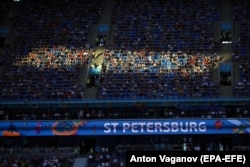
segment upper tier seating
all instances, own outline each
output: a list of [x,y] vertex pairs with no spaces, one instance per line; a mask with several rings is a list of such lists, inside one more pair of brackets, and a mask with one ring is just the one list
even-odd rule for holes
[[249,69],[250,65],[250,32],[249,34],[250,28],[249,16],[250,14],[250,6],[248,1],[240,0],[233,0],[233,4],[234,8],[233,12],[234,20],[238,23],[239,31],[239,39],[234,43],[233,54],[233,59],[234,61],[239,63],[240,77],[240,81],[234,84],[233,92],[234,96],[239,97],[249,97],[250,95],[250,73]]
[[89,32],[92,25],[98,21],[100,14],[101,8],[99,4],[101,0],[77,0],[73,2],[52,0],[45,3],[41,0],[38,1],[24,0],[19,4],[19,8],[13,22],[16,29],[15,37],[12,45],[4,49],[1,55],[2,63],[4,65],[3,74],[0,80],[0,99],[5,100],[44,100],[57,99],[61,100],[68,99],[84,99],[84,87],[79,84],[79,80],[81,72],[81,67],[85,64],[91,62],[91,59],[93,50],[87,45]]
[[176,1],[172,0],[168,1],[159,0],[150,2],[142,2],[138,0],[125,1],[127,2],[120,1],[113,11],[112,21],[116,26],[114,41],[114,46],[107,48],[105,52],[103,74],[101,81],[102,81],[97,94],[97,98],[102,99],[116,99],[167,98],[177,98],[182,97],[186,98],[195,97],[217,97],[218,93],[217,88],[217,84],[212,82],[211,72],[214,64],[219,61],[219,45],[213,39],[213,23],[219,19],[218,9],[215,8],[210,1],[184,1]]

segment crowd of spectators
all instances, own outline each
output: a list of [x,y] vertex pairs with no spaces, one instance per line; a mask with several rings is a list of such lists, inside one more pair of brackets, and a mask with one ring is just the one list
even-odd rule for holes
[[12,156],[11,157],[1,158],[0,161],[0,166],[3,167],[72,167],[73,161],[75,159],[67,158],[62,156],[57,158],[58,157],[48,157],[44,156],[40,157],[36,156],[32,157]]
[[[120,1],[114,11],[112,20],[116,25],[114,42],[116,46],[106,49],[104,55],[103,72],[100,85],[97,94],[97,99],[128,98],[167,98],[218,97],[218,85],[212,82],[211,73],[214,65],[220,61],[218,46],[213,39],[213,21],[218,21],[219,16],[218,11],[209,0],[200,1],[196,0],[188,1],[161,0],[146,2],[138,0],[131,0],[127,1]],[[0,80],[0,100],[47,100],[84,99],[84,87],[78,83],[81,68],[85,64],[89,64],[93,55],[93,50],[88,46],[87,41],[91,25],[97,22],[101,11],[100,4],[101,0],[71,1],[59,1],[53,0],[44,2],[40,1],[23,0],[21,7],[13,19],[13,23],[16,28],[15,38],[12,45],[5,48],[1,54],[1,65],[4,65],[2,76]],[[0,120],[51,120],[84,119],[126,119],[175,118],[250,118],[249,106],[205,107],[196,107],[192,106],[180,108],[170,107],[124,107],[76,109],[39,109],[35,108],[25,109],[12,109],[8,108],[0,109]],[[249,12],[247,2],[240,0],[234,0],[234,19],[240,22],[240,37],[234,48],[234,61],[239,62],[240,72],[240,82],[235,83],[233,92],[235,96],[249,96],[250,92],[249,57],[249,36],[247,32],[249,28],[249,23],[247,19]],[[16,166],[29,167],[71,167],[75,157],[61,155],[39,156],[34,154],[30,157],[21,155],[13,156],[13,150],[8,148],[8,155],[4,149],[0,149],[0,167]],[[124,167],[124,156],[110,150],[97,147],[88,153],[88,167]],[[0,9],[5,9],[5,4],[9,1],[5,1]]]
[[173,51],[180,50],[189,50],[191,49],[197,52],[210,52],[218,51],[219,47],[218,43],[215,43],[213,39],[213,22],[219,20],[219,11],[211,1],[207,0],[203,1],[195,0],[189,1],[183,0],[179,1],[171,0],[169,1],[159,0],[147,2],[148,1],[142,2],[139,0],[131,0],[127,1],[119,1],[118,5],[113,9],[112,20],[111,20],[116,26],[114,41],[114,43],[117,48],[133,49],[143,49],[143,48],[159,50],[160,49]]
[[[67,147],[60,147],[56,148],[50,147],[22,147],[18,148],[10,147],[6,147],[0,146],[0,166],[3,167],[72,167],[74,163],[75,157],[73,150],[73,148]],[[96,147],[89,149],[87,155],[87,166],[90,167],[125,167],[125,152],[122,153],[114,148],[115,149],[102,146],[97,144]]]
[[138,51],[125,51],[119,52],[119,50],[112,50],[106,49],[104,57],[104,68],[100,86],[97,95],[97,99],[112,99],[127,98],[131,99],[144,98],[175,98],[182,97],[186,98],[197,97],[217,97],[218,93],[218,85],[212,82],[212,71],[214,64],[221,60],[217,53],[207,54],[188,52],[184,52],[180,51],[176,52],[158,52],[142,50]]
[[57,154],[55,150],[56,149],[50,148],[41,149],[36,147],[32,148],[33,147],[25,148],[19,148],[21,149],[15,148],[9,148],[1,147],[0,150],[1,155],[0,156],[0,166],[3,167],[72,167],[72,166],[74,162],[74,154],[72,150],[71,154],[69,149],[66,149],[68,152]]
[[111,150],[107,147],[102,146],[98,145],[93,149],[92,147],[88,154],[88,167],[125,167],[125,155],[124,153],[120,153],[116,150]]
[[63,120],[86,119],[141,119],[164,118],[164,119],[171,118],[243,118],[250,117],[249,106],[247,105],[245,106],[226,106],[222,107],[218,106],[195,106],[179,107],[169,106],[155,107],[151,106],[131,107],[95,108],[81,109],[71,109],[69,108],[65,109],[61,108],[55,109],[39,109],[35,108],[27,110],[28,109],[0,109],[0,120],[20,120],[24,121],[35,120]]
[[[56,48],[35,48],[27,57],[21,58],[16,57],[16,61],[9,67],[5,67],[5,68],[1,78],[5,78],[0,81],[1,89],[1,98],[10,100],[15,99],[15,100],[22,99],[45,100],[56,99],[60,100],[69,99],[84,99],[84,88],[79,82],[79,75],[83,65],[91,61],[92,53],[91,49],[84,48],[80,49],[68,48],[61,46]],[[3,54],[8,54],[8,52],[3,52]]]
[[235,41],[233,49],[233,61],[239,63],[240,78],[238,82],[233,84],[233,92],[234,96],[239,97],[249,97],[250,95],[250,73],[249,69],[250,65],[250,33],[248,33],[250,26],[249,17],[250,13],[249,2],[241,0],[233,0],[233,16],[234,21],[237,21],[239,29],[239,36],[238,40]]
[[0,82],[0,98],[3,100],[45,100],[56,99],[60,100],[69,99],[84,99],[84,87],[79,83],[82,66],[91,62],[93,51],[88,43],[88,37],[91,26],[97,22],[99,18],[101,10],[100,0],[88,1],[90,0],[82,1],[78,0],[73,2],[52,0],[45,3],[42,1],[31,2],[30,0],[24,0],[19,3],[17,11],[13,20],[13,26],[16,30],[14,34],[14,38],[12,44],[4,49],[1,54],[1,62],[3,66],[2,76]]
[[11,139],[7,140],[7,141],[3,139],[0,140],[0,166],[3,167],[72,167],[72,166],[74,162],[75,155],[74,154],[74,147],[72,147],[68,145],[54,145],[48,142],[50,140],[44,139],[42,146],[38,141],[32,143],[28,142],[24,142],[25,138],[20,138],[19,140]]
[[208,1],[167,1],[158,0],[153,2],[129,1],[120,1],[113,12],[112,21],[116,26],[114,41],[114,46],[106,49],[104,57],[104,68],[101,85],[97,94],[97,99],[117,99],[121,98],[125,99],[152,98],[175,98],[182,97],[186,98],[195,97],[217,97],[218,93],[218,84],[212,82],[211,72],[215,64],[220,61],[219,52],[219,45],[213,39],[213,22],[218,21],[219,17],[218,10]]

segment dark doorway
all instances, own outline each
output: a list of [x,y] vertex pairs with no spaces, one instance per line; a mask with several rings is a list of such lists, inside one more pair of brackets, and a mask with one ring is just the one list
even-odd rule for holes
[[88,139],[85,139],[84,142],[85,150],[84,148],[85,152],[89,152],[91,148],[94,150],[96,146],[96,139],[92,138]]
[[232,64],[230,63],[220,63],[219,68],[220,72],[219,76],[220,74],[220,85],[223,86],[231,86],[232,78]]
[[231,73],[220,73],[220,85],[223,86],[231,86],[231,81],[232,83],[231,78]]
[[231,22],[222,22],[220,25],[220,40],[222,44],[225,44],[232,43],[232,32],[233,26]]
[[89,75],[88,79],[87,80],[87,88],[90,88],[98,86],[97,85],[98,80],[99,76],[97,75]]

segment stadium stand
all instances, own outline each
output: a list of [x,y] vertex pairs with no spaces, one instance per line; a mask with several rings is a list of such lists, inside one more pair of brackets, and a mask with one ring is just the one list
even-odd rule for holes
[[58,149],[50,148],[8,148],[1,147],[0,152],[2,156],[0,158],[0,166],[5,167],[11,166],[16,167],[22,166],[25,167],[55,167],[53,166],[60,167],[71,167],[73,163],[74,159],[74,154],[72,150],[72,148],[60,148]]
[[165,50],[173,51],[186,50],[190,50],[198,52],[215,52],[219,50],[218,45],[213,40],[213,29],[212,24],[214,21],[218,21],[219,17],[218,9],[209,1],[204,1],[200,2],[195,0],[190,3],[186,1],[168,1],[158,0],[153,2],[129,1],[119,1],[118,6],[114,8],[112,20],[117,26],[115,33],[115,44],[116,48],[121,48],[130,50],[135,49]]
[[247,22],[250,13],[249,12],[249,6],[248,2],[242,1],[237,1],[233,0],[233,16],[234,21],[236,21],[239,26],[239,37],[236,42],[235,40],[233,51],[233,61],[239,63],[240,79],[240,81],[234,84],[233,92],[234,96],[239,97],[249,97],[250,93],[250,76],[249,71],[250,57],[249,52],[250,54],[249,45],[250,47],[249,33],[247,33],[250,27],[250,25],[248,21]]
[[[224,150],[232,150],[243,151],[250,150],[249,125],[250,114],[249,109],[250,80],[249,69],[249,23],[248,19],[249,11],[249,2],[242,0],[233,0],[233,19],[239,26],[240,36],[236,41],[233,37],[233,62],[239,64],[240,80],[233,85],[233,96],[227,99],[220,96],[220,86],[212,74],[222,61],[219,40],[215,39],[215,26],[220,20],[220,7],[216,1],[202,0],[157,0],[151,1],[129,0],[104,0],[91,0],[59,1],[55,0],[43,1],[22,0],[16,10],[15,14],[1,17],[11,20],[13,41],[1,49],[0,62],[0,167],[20,166],[25,167],[78,167],[75,162],[78,157],[89,163],[80,167],[125,167],[125,154],[126,150],[153,151],[157,150],[198,151],[219,151],[218,146],[223,143]],[[196,123],[200,121],[207,123],[207,131],[202,134],[198,132],[180,133],[151,133],[133,134],[129,132],[121,135],[113,134],[105,134],[110,128],[104,129],[105,124],[117,121],[131,121],[160,122],[173,120],[178,123],[184,121]],[[107,27],[109,31],[105,36],[105,45],[93,47],[90,43],[99,36],[91,34],[98,25],[102,15],[106,17],[104,6],[109,7],[110,2],[115,3],[110,19],[101,19],[110,21]],[[87,74],[97,65],[102,71],[96,75],[99,83],[90,86],[98,91],[94,93],[95,99],[88,99],[85,95],[87,87],[82,81],[84,69]],[[0,16],[7,13],[13,4],[12,1],[4,0],[0,7]],[[4,136],[4,132],[18,132],[19,137]],[[55,133],[53,128],[60,132],[66,136],[61,136]],[[110,45],[110,33],[115,38]],[[194,128],[186,123],[186,130]],[[77,130],[70,135],[66,132]],[[224,124],[230,126],[223,129]],[[99,24],[106,25],[106,21]]]
[[[193,1],[190,4],[185,1],[162,1],[158,0],[151,3],[138,1],[120,1],[114,10],[112,20],[116,27],[114,40],[115,46],[107,48],[104,54],[104,61],[103,82],[99,88],[97,95],[97,99],[133,99],[164,98],[181,98],[204,97],[217,97],[218,93],[218,84],[212,82],[211,75],[214,65],[220,61],[218,44],[213,40],[213,22],[219,19],[218,9],[213,6],[209,1]],[[192,4],[192,8],[188,7]]]
[[84,99],[84,87],[78,83],[82,66],[90,62],[92,53],[91,48],[86,47],[88,35],[91,26],[97,22],[101,10],[98,5],[99,1],[94,1],[90,3],[83,1],[66,2],[64,1],[49,1],[48,3],[23,1],[21,7],[18,12],[13,25],[16,27],[15,38],[11,46],[5,49],[1,54],[2,64],[4,64],[2,79],[0,83],[1,95],[1,99],[14,100],[22,99],[31,100],[68,99]]
[[[107,148],[103,147],[97,146],[93,152],[88,153],[88,167],[101,167],[103,166],[108,167],[112,166],[113,167],[124,167],[125,165],[125,154],[123,153],[119,153],[115,151],[109,151]],[[103,150],[104,149],[106,150]]]
[[20,120],[24,121],[37,120],[67,120],[88,119],[86,120],[97,119],[142,119],[163,118],[161,119],[178,118],[246,118],[250,117],[249,105],[241,105],[211,106],[198,105],[192,106],[193,105],[187,106],[183,105],[177,106],[162,106],[154,107],[156,106],[128,107],[115,107],[111,108],[103,107],[94,107],[82,109],[72,108],[64,108],[42,109],[37,108],[21,109],[12,109],[6,108],[0,110],[0,120]]

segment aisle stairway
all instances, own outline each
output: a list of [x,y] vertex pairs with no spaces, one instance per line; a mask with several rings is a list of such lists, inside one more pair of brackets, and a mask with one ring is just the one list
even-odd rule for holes
[[87,158],[83,158],[79,157],[80,158],[76,158],[74,162],[73,167],[87,167]]
[[[232,18],[233,12],[232,0],[221,0],[221,4],[220,21],[223,22],[229,22],[233,23],[233,16]],[[221,44],[220,47],[220,57],[222,57],[222,63],[227,62],[232,62],[232,43],[227,43],[229,44]],[[232,97],[232,86],[220,86],[219,91],[220,98],[221,97]],[[218,82],[218,84],[220,80],[219,75],[219,68],[217,65],[217,70],[216,70]],[[233,78],[234,78],[234,74],[237,74],[233,72],[232,77]],[[234,65],[231,66],[234,67]]]
[[[113,43],[114,25],[110,24],[113,8],[114,8],[117,2],[118,1],[112,0],[104,0],[102,6],[103,4],[103,8],[100,20],[92,29],[89,43],[93,46],[95,45],[95,39],[98,34],[98,25],[107,25],[109,28],[108,32],[107,37],[106,45],[112,45]],[[104,62],[103,61],[104,46],[94,46],[95,54],[99,56],[95,59],[91,61],[93,62],[89,65],[97,64],[100,65]],[[97,90],[96,86],[93,85],[85,90],[85,99],[95,99],[96,94]],[[89,76],[88,72],[87,72],[85,77],[85,83],[86,83]],[[88,68],[87,71],[89,71]]]

